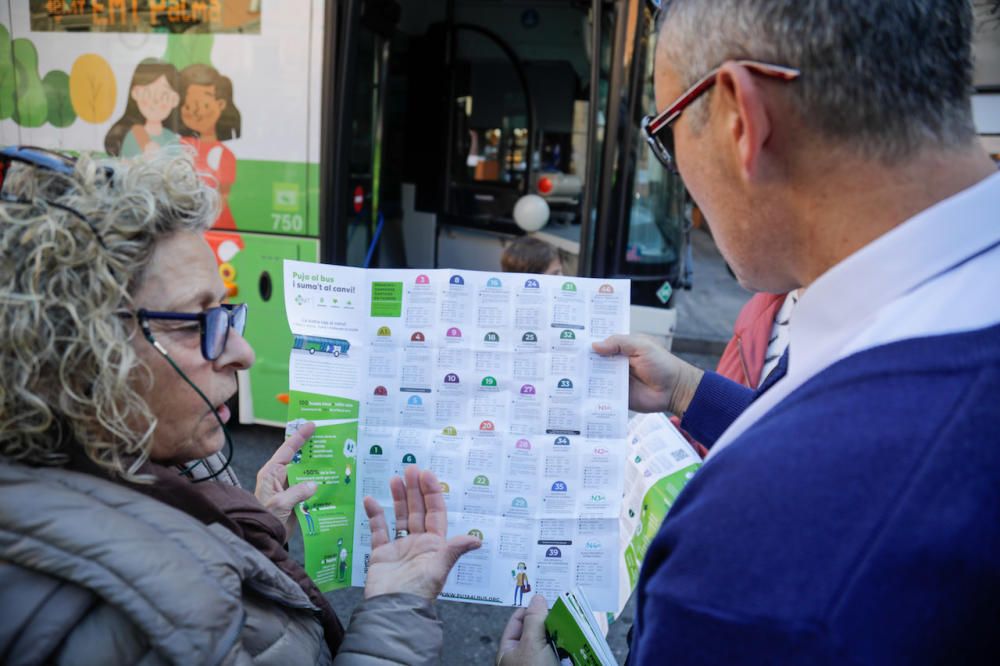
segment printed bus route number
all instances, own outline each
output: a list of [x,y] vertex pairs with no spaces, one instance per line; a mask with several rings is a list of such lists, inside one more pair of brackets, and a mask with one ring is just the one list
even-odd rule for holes
[[304,221],[301,214],[294,213],[281,213],[271,212],[272,222],[272,231],[295,232],[302,232],[304,229]]

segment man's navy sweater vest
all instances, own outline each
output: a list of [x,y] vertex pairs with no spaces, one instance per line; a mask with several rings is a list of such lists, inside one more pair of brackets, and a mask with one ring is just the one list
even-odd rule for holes
[[979,331],[903,341],[861,352],[832,365],[801,386],[702,468],[677,500],[648,553],[642,571],[631,657],[632,664],[919,663],[1000,662],[1000,326]]

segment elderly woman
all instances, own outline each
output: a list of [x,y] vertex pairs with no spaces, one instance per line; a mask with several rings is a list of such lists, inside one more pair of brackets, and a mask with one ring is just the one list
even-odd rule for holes
[[0,150],[0,253],[0,654],[6,663],[79,662],[107,664],[159,663],[366,664],[437,662],[442,635],[432,604],[456,558],[479,545],[471,536],[447,541],[444,502],[434,475],[412,469],[391,484],[399,527],[408,527],[410,536],[390,541],[383,510],[366,497],[373,547],[365,598],[345,633],[325,598],[284,550],[294,504],[315,492],[310,486],[286,487],[284,466],[313,430],[308,426],[284,443],[258,476],[257,496],[212,477],[198,461],[217,454],[228,439],[226,402],[236,391],[235,371],[251,366],[255,354],[242,336],[246,308],[222,303],[226,292],[202,233],[218,211],[218,195],[200,181],[188,157],[177,153],[130,165],[66,159],[37,149]]

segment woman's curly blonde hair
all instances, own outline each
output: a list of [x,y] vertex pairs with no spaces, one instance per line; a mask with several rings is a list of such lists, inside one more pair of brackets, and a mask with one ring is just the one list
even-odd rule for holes
[[[146,402],[136,390],[138,373],[147,372],[130,344],[136,329],[134,319],[123,315],[133,311],[132,296],[141,284],[157,242],[179,231],[202,231],[210,225],[219,207],[218,194],[198,177],[189,154],[175,148],[135,163],[97,160],[85,155],[77,160],[73,176],[14,162],[8,170],[0,204],[0,429],[0,450],[5,459],[36,465],[65,465],[72,447],[80,447],[92,461],[112,473],[132,480],[138,467],[147,459],[156,422]],[[87,221],[52,204],[68,207],[87,217]],[[29,203],[9,203],[12,197]]]

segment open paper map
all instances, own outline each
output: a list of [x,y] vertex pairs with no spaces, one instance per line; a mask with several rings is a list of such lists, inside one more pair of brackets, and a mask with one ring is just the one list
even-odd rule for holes
[[286,314],[295,339],[290,360],[289,429],[309,419],[318,429],[289,470],[290,482],[313,480],[321,484],[316,495],[297,509],[306,545],[306,569],[323,591],[364,583],[371,536],[360,499],[371,494],[393,515],[387,480],[413,463],[434,470],[442,483],[449,511],[449,534],[470,533],[482,538],[483,548],[463,556],[452,572],[441,597],[497,605],[524,605],[539,591],[552,601],[574,586],[583,589],[596,611],[619,611],[621,547],[620,523],[627,448],[628,365],[624,358],[603,358],[591,352],[591,342],[629,329],[629,281],[446,270],[357,269],[286,260],[284,272]]

